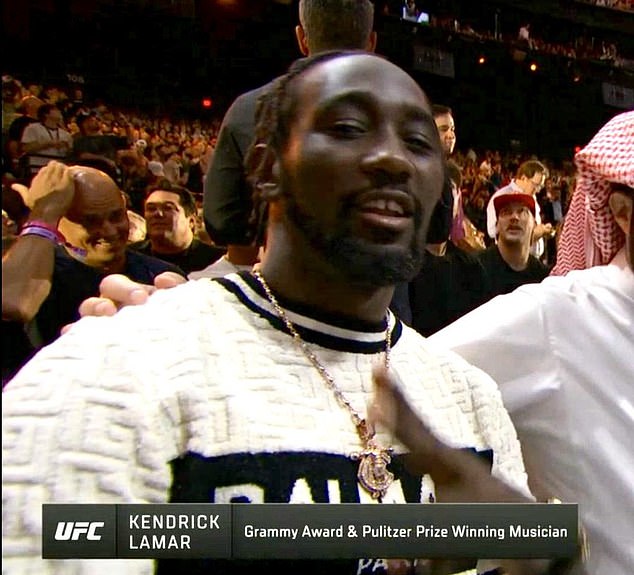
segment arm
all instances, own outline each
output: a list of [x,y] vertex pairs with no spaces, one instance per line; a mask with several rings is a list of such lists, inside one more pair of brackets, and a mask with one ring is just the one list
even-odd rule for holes
[[[417,475],[431,474],[434,482],[439,501],[455,503],[467,502],[480,503],[494,502],[501,503],[532,503],[531,499],[515,490],[506,483],[492,476],[483,462],[472,453],[450,447],[437,439],[415,413],[391,378],[387,370],[382,366],[376,368],[373,375],[375,390],[375,398],[368,410],[368,418],[372,424],[379,424],[385,427],[398,438],[411,451],[406,460],[406,465],[409,471]],[[558,560],[521,559],[500,561],[505,573],[512,575],[547,575],[567,572],[562,569],[562,562]]]
[[[55,243],[48,239],[33,235],[19,236],[11,248],[3,258],[2,265],[3,280],[2,285],[2,303],[3,319],[26,323],[34,317],[50,292],[55,260]],[[32,208],[28,222],[38,220],[56,229],[59,220],[68,210],[74,195],[74,186],[69,168],[58,162],[52,162],[37,174],[32,183],[29,195]]]
[[35,126],[39,126],[39,124],[31,124],[25,127],[22,137],[20,147],[22,153],[29,154],[35,154],[44,149],[53,148],[69,148],[69,143],[63,139],[55,140],[51,139],[41,140],[38,139]]
[[50,142],[42,141],[22,142],[22,151],[27,154],[34,154],[44,149],[53,148],[63,148],[68,149],[68,145],[66,141],[61,140],[59,141],[52,141]]

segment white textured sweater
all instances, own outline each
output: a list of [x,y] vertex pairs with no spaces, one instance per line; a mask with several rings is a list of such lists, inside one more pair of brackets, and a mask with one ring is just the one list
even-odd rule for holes
[[[314,502],[321,480],[330,479],[319,496],[331,502],[373,502],[362,488],[345,489],[350,455],[362,447],[348,412],[343,409],[291,337],[282,328],[279,320],[252,276],[235,274],[217,282],[203,279],[156,293],[145,306],[125,308],[113,318],[86,318],[36,356],[5,388],[3,402],[3,574],[83,573],[136,574],[152,572],[150,561],[45,561],[41,559],[41,503],[133,503],[201,500],[185,491],[170,497],[173,462],[188,454],[228,475],[240,471],[243,478],[234,485],[198,485],[215,502],[224,503],[236,500]],[[453,445],[493,451],[492,472],[523,491],[527,490],[519,443],[494,381],[451,352],[441,352],[391,316],[392,339],[391,368],[401,382],[406,395],[435,433]],[[385,327],[339,326],[288,309],[287,314],[348,399],[363,416],[372,394],[371,368],[382,356]],[[385,497],[384,502],[428,501],[434,487],[430,480],[419,480],[419,491],[412,497],[397,478]],[[260,457],[276,474],[283,467],[291,482],[274,490],[260,465],[257,476],[249,477],[252,456]],[[332,477],[327,476],[329,464],[342,460],[344,467],[333,465]],[[285,469],[298,463],[301,470]],[[385,446],[391,438],[379,436]]]

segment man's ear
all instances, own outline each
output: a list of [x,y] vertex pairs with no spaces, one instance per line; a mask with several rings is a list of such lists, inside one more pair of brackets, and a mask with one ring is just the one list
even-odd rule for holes
[[300,24],[295,27],[295,33],[298,45],[300,51],[304,56],[308,56],[310,51],[309,50],[307,39],[304,29]]
[[623,193],[614,191],[609,198],[609,206],[617,224],[626,235],[629,235],[631,228],[634,209],[634,198],[631,197]]

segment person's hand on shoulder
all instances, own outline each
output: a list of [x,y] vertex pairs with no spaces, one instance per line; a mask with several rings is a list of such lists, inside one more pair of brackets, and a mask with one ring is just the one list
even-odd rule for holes
[[145,303],[151,294],[160,289],[168,289],[186,282],[185,278],[173,272],[164,272],[155,277],[154,286],[135,282],[126,276],[119,274],[112,274],[105,277],[100,284],[100,297],[92,297],[85,300],[80,304],[79,310],[80,316],[113,316],[120,308],[132,305],[141,305]]

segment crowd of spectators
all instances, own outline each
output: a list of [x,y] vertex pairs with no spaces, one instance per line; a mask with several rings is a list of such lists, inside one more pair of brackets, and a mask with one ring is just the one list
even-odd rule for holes
[[[112,107],[99,100],[89,103],[85,102],[81,89],[66,90],[55,87],[45,87],[37,83],[26,83],[9,76],[3,76],[3,152],[2,157],[3,207],[16,203],[15,198],[9,199],[11,183],[15,181],[27,185],[41,167],[53,159],[95,167],[109,174],[127,195],[130,211],[138,215],[142,213],[146,188],[165,178],[173,184],[187,187],[201,204],[204,178],[215,144],[221,118],[206,120],[186,120],[167,117],[152,117],[142,111]],[[62,133],[65,146],[57,148],[32,146],[29,154],[24,139],[25,131],[29,125],[38,126],[44,137],[55,146]],[[203,238],[202,224],[197,226]],[[47,115],[41,112],[51,113],[50,124]]]
[[[430,16],[425,25],[444,30],[451,36],[456,35],[479,40],[500,42],[512,47],[578,60],[587,60],[600,61],[618,67],[629,67],[631,55],[623,55],[619,49],[618,43],[607,37],[602,39],[584,35],[571,36],[566,40],[550,38],[548,31],[541,33],[530,32],[530,23],[523,23],[517,30],[501,29],[495,25],[492,17],[490,26],[485,27],[466,20],[462,21],[453,16],[440,16],[430,12]],[[420,11],[415,2],[407,2],[405,6],[408,12],[407,18],[401,13],[391,14],[415,22]],[[612,2],[610,7],[633,11],[631,0],[623,2]]]
[[634,2],[631,0],[577,0],[587,3],[602,7],[612,8],[613,9],[634,12]]

